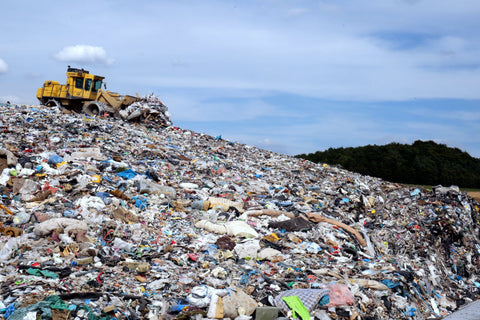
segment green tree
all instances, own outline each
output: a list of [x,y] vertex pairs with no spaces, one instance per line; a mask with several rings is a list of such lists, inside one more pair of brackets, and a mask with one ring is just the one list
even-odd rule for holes
[[443,144],[438,144],[432,141],[425,141],[417,140],[412,145],[396,143],[392,143],[382,146],[370,145],[354,148],[330,148],[324,151],[317,151],[313,153],[295,156],[318,163],[326,163],[334,165],[340,165],[345,169],[395,182],[415,184],[436,185],[441,184],[447,186],[454,184],[463,187],[480,188],[480,159],[471,157],[468,153],[456,148],[451,148]]

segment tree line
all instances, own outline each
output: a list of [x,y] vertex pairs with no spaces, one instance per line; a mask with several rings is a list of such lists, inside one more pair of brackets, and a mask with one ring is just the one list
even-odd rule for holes
[[334,148],[313,153],[296,155],[296,157],[308,160],[317,163],[326,163],[332,165],[339,165],[348,170],[394,182],[423,185],[441,185],[446,186],[455,185],[465,188],[480,188],[480,160],[457,148],[453,148],[430,141],[417,140],[412,144],[391,143],[383,146],[369,145],[360,147]]

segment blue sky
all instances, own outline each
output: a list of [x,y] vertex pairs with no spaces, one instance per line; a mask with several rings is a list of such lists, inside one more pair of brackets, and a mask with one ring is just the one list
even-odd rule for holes
[[156,94],[168,107],[175,126],[287,154],[307,153],[334,147],[344,147],[395,142],[410,143],[416,140],[431,140],[461,149],[480,159],[480,2],[473,0],[442,1],[432,0],[381,0],[359,1],[350,0],[308,1],[262,0],[143,1],[103,0],[75,2],[65,1],[19,1],[1,1],[2,29],[0,33],[0,102],[10,101],[21,104],[36,104],[35,92],[47,80],[65,81],[66,65],[72,65],[106,77],[107,89],[125,94]]

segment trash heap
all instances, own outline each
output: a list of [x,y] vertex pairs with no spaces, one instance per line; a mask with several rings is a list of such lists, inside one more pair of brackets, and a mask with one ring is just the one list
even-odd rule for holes
[[150,123],[154,123],[160,126],[169,126],[172,124],[168,110],[168,109],[154,94],[150,94],[145,96],[139,101],[137,101],[131,104],[124,109],[118,112],[120,116],[123,120],[129,121],[133,121]]
[[324,164],[318,164],[171,126],[166,128],[114,119],[62,113],[57,110],[30,106],[0,105],[1,116],[0,181],[1,200],[0,209],[0,315],[7,319],[193,319],[218,318],[267,320],[282,317],[306,319],[440,319],[479,296],[480,253],[478,220],[479,204],[455,187],[435,187],[431,192],[419,187],[396,184]]

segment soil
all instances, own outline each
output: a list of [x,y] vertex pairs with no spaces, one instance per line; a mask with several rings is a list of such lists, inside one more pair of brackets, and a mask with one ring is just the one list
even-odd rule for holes
[[4,170],[3,169],[7,168],[8,166],[6,158],[0,158],[0,172]]
[[480,191],[476,191],[474,192],[468,192],[468,195],[475,199],[476,200],[480,202]]

